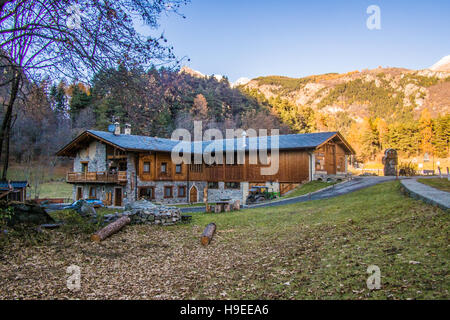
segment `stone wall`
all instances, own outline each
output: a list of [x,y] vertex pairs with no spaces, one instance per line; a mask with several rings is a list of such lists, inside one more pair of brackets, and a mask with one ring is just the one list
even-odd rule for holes
[[225,183],[223,182],[219,182],[218,185],[218,189],[212,189],[208,188],[208,202],[211,202],[220,201],[220,199],[230,199],[233,201],[237,200],[242,201],[243,201],[243,197],[245,185],[245,183],[240,183],[240,188],[238,189],[229,189],[225,188]]
[[[195,182],[189,181],[189,185],[186,181],[141,181],[138,177],[138,187],[154,187],[155,195],[155,199],[151,201],[168,204],[184,203],[188,203],[189,190],[194,186],[197,188],[198,198],[198,202],[203,202],[203,191],[206,186],[206,182]],[[168,186],[172,186],[173,198],[164,198],[164,187]],[[186,193],[184,197],[179,197],[179,186],[186,186]]]
[[107,170],[106,165],[107,165],[106,160],[106,145],[100,142],[94,141],[89,146],[87,149],[80,150],[77,154],[74,160],[74,167],[73,165],[74,172],[82,172],[82,167],[81,162],[88,161],[88,172],[103,172]]
[[136,162],[138,156],[132,153],[128,153],[127,158],[127,181],[128,181],[124,189],[124,201],[127,202],[132,202],[136,200],[137,199],[136,176],[137,175]]

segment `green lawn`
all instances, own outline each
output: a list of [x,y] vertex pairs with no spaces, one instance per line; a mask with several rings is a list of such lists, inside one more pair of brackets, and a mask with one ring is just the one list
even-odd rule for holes
[[336,182],[311,181],[305,184],[301,185],[290,193],[280,198],[283,198],[281,199],[300,196],[314,192],[330,186],[336,184]]
[[435,178],[427,179],[421,178],[417,180],[419,182],[430,186],[443,191],[450,192],[450,181],[446,178]]
[[39,197],[42,198],[63,198],[72,199],[72,195],[73,187],[72,185],[64,182],[49,182],[42,184],[40,187],[40,192]]
[[[260,208],[220,214],[194,213],[191,224],[166,227],[140,225],[127,227],[98,245],[89,240],[91,230],[71,232],[69,226],[62,230],[46,231],[38,244],[32,244],[20,238],[14,238],[3,251],[0,261],[0,272],[7,281],[3,282],[0,298],[124,299],[140,298],[153,299],[448,299],[450,286],[449,269],[450,254],[449,227],[450,217],[448,212],[403,195],[398,181],[385,183],[336,198],[269,208]],[[66,267],[72,264],[80,265],[83,277],[81,290],[73,293],[65,287]],[[381,290],[371,291],[366,287],[367,269],[372,264],[381,269]],[[211,244],[206,247],[200,246],[199,239],[205,226],[211,222],[216,222],[217,231]]]

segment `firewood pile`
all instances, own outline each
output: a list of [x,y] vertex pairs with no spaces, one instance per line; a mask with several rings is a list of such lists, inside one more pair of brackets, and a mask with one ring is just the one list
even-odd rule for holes
[[127,206],[125,211],[121,213],[109,214],[104,216],[104,222],[109,223],[113,222],[119,219],[124,216],[128,216],[131,220],[131,224],[140,224],[161,225],[166,226],[175,224],[181,220],[181,212],[178,208],[161,205],[156,205],[148,201],[144,200],[140,200],[135,202],[128,205]]
[[166,226],[175,224],[181,220],[181,211],[177,208],[160,205],[156,205],[146,200],[140,200],[126,206],[126,211],[122,212],[122,213],[108,214],[103,217],[103,222],[106,226],[92,235],[91,239],[96,242],[100,242],[115,233],[121,230],[126,224],[140,224],[161,225]]

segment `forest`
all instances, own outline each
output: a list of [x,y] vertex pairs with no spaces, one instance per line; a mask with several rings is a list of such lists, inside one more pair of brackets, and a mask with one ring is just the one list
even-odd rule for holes
[[[49,162],[57,150],[86,129],[106,130],[113,119],[132,124],[132,134],[155,136],[169,138],[173,129],[182,128],[193,130],[193,120],[203,120],[204,129],[217,128],[223,131],[228,128],[261,129],[280,128],[281,133],[304,133],[320,131],[341,131],[357,151],[357,158],[361,161],[372,160],[387,148],[395,148],[407,157],[427,153],[443,158],[448,157],[450,118],[448,114],[433,118],[425,108],[418,121],[396,109],[396,100],[382,100],[376,97],[371,100],[374,112],[359,124],[344,112],[327,115],[307,106],[300,107],[279,96],[268,99],[258,91],[241,87],[232,89],[226,77],[218,81],[215,77],[196,77],[168,68],[150,68],[147,72],[142,68],[128,68],[121,66],[95,73],[89,85],[79,82],[67,83],[63,81],[53,83],[44,80],[39,83],[30,83],[31,93],[26,103],[21,103],[16,110],[11,138],[11,158],[18,164],[44,158]],[[342,92],[350,97],[357,97],[366,91],[348,85],[339,87],[323,100],[332,102],[334,92]],[[368,86],[368,89],[377,92],[384,89]]]

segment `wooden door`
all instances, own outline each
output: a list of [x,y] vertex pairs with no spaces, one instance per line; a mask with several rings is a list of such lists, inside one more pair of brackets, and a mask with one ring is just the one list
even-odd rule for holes
[[190,202],[190,203],[194,203],[198,202],[198,192],[196,186],[192,186],[190,190],[189,198]]
[[115,194],[114,205],[119,207],[122,206],[122,188],[115,188]]
[[79,200],[83,198],[83,192],[82,187],[77,187],[77,191],[76,200]]
[[336,145],[332,144],[330,144],[327,146],[327,150],[325,159],[326,165],[325,163],[327,174],[336,174]]
[[107,192],[106,194],[106,198],[105,201],[107,206],[113,205],[112,204],[112,194],[111,192]]

